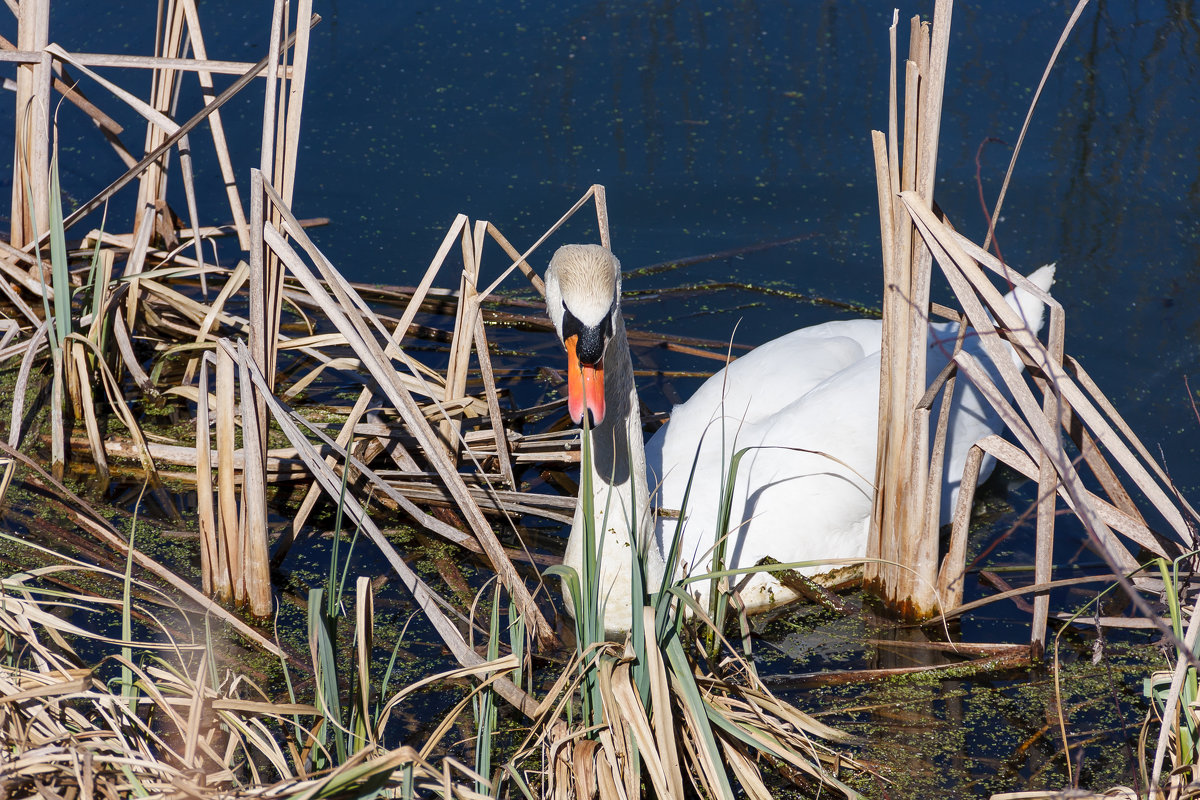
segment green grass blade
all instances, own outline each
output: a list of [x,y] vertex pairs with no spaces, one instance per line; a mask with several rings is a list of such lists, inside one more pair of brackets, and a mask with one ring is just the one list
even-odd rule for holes
[[[482,689],[478,694],[475,702],[477,714],[476,720],[477,730],[475,758],[475,772],[480,776],[490,776],[492,771],[492,741],[497,719],[497,713],[494,690],[489,686]],[[490,620],[487,654],[488,662],[499,659],[501,586],[497,584],[494,591]],[[476,791],[482,794],[490,794],[491,786],[481,781],[476,781]]]
[[123,582],[122,605],[122,642],[122,654],[124,658],[122,669],[123,698],[129,706],[130,712],[136,714],[137,710],[137,701],[133,674],[127,665],[133,661],[133,652],[129,643],[133,641],[132,622],[132,579],[133,557],[138,516],[147,486],[145,482],[134,508],[127,548],[127,555]]
[[511,651],[517,662],[517,667],[513,670],[512,677],[513,683],[522,688],[526,677],[524,667],[525,661],[526,629],[524,617],[520,613],[518,605],[509,597],[508,608],[508,615],[509,621],[508,633]]
[[[340,491],[334,525],[330,559],[326,583],[327,615],[331,618],[335,617],[341,600],[341,584],[338,579],[340,541],[344,515],[344,508],[350,470],[348,457],[343,464]],[[351,452],[354,443],[352,438],[346,449],[347,454]]]
[[334,627],[336,623],[335,618],[322,614],[324,589],[316,588],[309,591],[308,615],[309,643],[315,671],[316,706],[324,712],[325,720],[319,740],[322,744],[332,738],[333,750],[339,763],[344,763],[348,755],[345,737],[341,725],[342,718],[337,667]]
[[54,295],[54,313],[56,330],[60,343],[72,332],[71,317],[71,288],[63,222],[58,164],[57,146],[50,162],[49,204],[50,218],[50,248]]
[[[584,717],[592,725],[593,713],[601,713],[603,706],[599,694],[598,680],[595,671],[595,658],[587,659],[586,654],[595,652],[586,641],[587,625],[584,617],[588,615],[583,603],[579,575],[574,568],[563,565],[555,565],[543,571],[544,576],[559,577],[563,583],[564,591],[569,594],[576,610],[575,624],[577,653],[580,657],[580,668],[582,672],[582,684],[581,691]],[[585,569],[587,559],[585,554]]]
[[536,800],[534,794],[526,781],[521,775],[519,770],[514,766],[511,761],[505,765],[504,770],[513,781],[520,791],[525,800]]
[[724,800],[733,800],[734,794],[726,772],[715,735],[709,722],[706,706],[678,637],[671,636],[666,643],[665,650],[672,669],[672,676],[678,692],[690,716],[697,747],[703,748],[714,767],[714,774],[710,776],[717,784],[718,796]]

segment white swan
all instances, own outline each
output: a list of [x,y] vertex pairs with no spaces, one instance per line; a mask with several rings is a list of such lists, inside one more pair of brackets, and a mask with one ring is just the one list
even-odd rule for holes
[[[679,528],[682,572],[703,573],[710,567],[723,476],[735,451],[750,446],[740,465],[731,510],[725,562],[729,568],[754,566],[767,556],[779,562],[862,558],[866,550],[875,466],[882,322],[866,319],[831,322],[801,329],[758,347],[706,381],[690,399],[673,410],[670,420],[644,447],[630,356],[620,309],[620,264],[608,250],[596,245],[565,245],[555,253],[545,276],[548,311],[568,354],[569,413],[578,424],[588,412],[594,424],[592,479],[597,538],[603,538],[600,581],[607,633],[615,636],[628,629],[631,610],[630,565],[631,531],[647,543],[648,585],[653,592],[661,583],[665,569],[662,556]],[[999,419],[966,380],[958,381],[948,436],[945,475],[960,475],[970,446],[982,436],[1003,429]],[[748,612],[765,611],[796,597],[768,573],[756,573],[738,585]],[[946,364],[959,329],[955,323],[931,324],[927,374],[931,379]],[[1042,325],[1043,303],[1020,290],[1006,297],[1036,333]],[[563,561],[580,572],[584,548],[581,502]],[[653,517],[647,485],[659,487],[653,505],[672,510],[681,507],[690,476],[691,488],[684,518]],[[942,487],[942,522],[946,522],[958,492],[957,477]],[[1055,268],[1050,264],[1034,272],[1029,279],[1044,290],[1051,285]],[[994,370],[975,337],[964,344]],[[704,602],[709,582],[690,584]],[[990,474],[992,463],[985,463],[979,480]],[[814,574],[832,567],[813,567],[801,571]]]

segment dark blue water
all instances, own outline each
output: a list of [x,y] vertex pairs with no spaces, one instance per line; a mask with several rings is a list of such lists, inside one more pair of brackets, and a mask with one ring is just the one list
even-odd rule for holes
[[[840,2],[815,3],[463,3],[317,2],[323,21],[314,32],[295,207],[298,215],[332,218],[314,237],[352,279],[400,284],[416,282],[456,213],[491,221],[523,250],[595,181],[606,185],[614,247],[626,268],[793,238],[790,244],[626,282],[634,291],[703,281],[742,282],[878,307],[880,291],[878,225],[869,131],[886,126],[887,32],[894,3]],[[1084,13],[1051,74],[1028,134],[996,232],[1006,261],[1026,272],[1050,260],[1059,264],[1055,294],[1067,309],[1067,350],[1079,359],[1190,496],[1200,487],[1199,424],[1184,380],[1200,385],[1200,181],[1199,33],[1194,2],[1093,3]],[[986,231],[977,180],[992,205],[1034,91],[1074,4],[1030,1],[959,5],[955,11],[935,197],[960,230],[979,241]],[[634,327],[712,338],[754,343],[845,312],[740,289],[630,306]],[[51,37],[69,49],[149,53],[152,36],[129,28],[127,8],[90,12],[91,4],[56,0]],[[253,61],[265,54],[267,3],[213,2],[201,5],[211,57]],[[63,109],[64,188],[81,202],[122,171],[77,111]],[[227,107],[226,120],[240,176],[257,164],[262,88],[257,84]],[[211,160],[199,159],[204,221],[228,219]],[[594,217],[585,212],[533,259],[540,269],[558,243],[595,239]],[[1024,616],[985,612],[966,624],[991,625],[984,639]],[[901,8],[901,53],[907,49],[907,16],[932,13],[929,2]],[[87,91],[133,130],[137,121],[93,86]],[[484,254],[484,280],[509,265],[496,249]],[[685,369],[703,366],[684,357],[662,356],[661,367]],[[113,206],[117,220],[134,201],[128,190]],[[646,401],[665,411],[666,400],[648,385]],[[143,77],[122,79],[144,95]],[[0,147],[12,149],[9,130],[0,130]],[[220,254],[230,264],[238,256],[227,243]],[[1060,545],[1065,558],[1077,550],[1078,540]]]
[[[614,247],[626,267],[802,236],[797,244],[628,283],[630,290],[706,280],[767,284],[870,306],[879,304],[879,244],[869,130],[886,126],[886,53],[892,3],[455,4],[317,3],[324,20],[314,31],[296,202],[298,215],[332,217],[316,238],[342,269],[356,279],[393,283],[415,282],[456,213],[493,221],[520,248],[530,243],[594,181],[607,185]],[[1051,75],[1023,149],[997,232],[1005,259],[1026,271],[1049,260],[1060,263],[1055,293],[1068,309],[1068,350],[1081,358],[1152,448],[1161,447],[1176,479],[1188,490],[1198,485],[1196,421],[1183,380],[1200,356],[1197,254],[1198,41],[1190,4],[1096,2],[1086,10]],[[979,240],[986,230],[976,179],[976,154],[984,141],[981,175],[986,202],[993,203],[1030,99],[1072,6],[1068,3],[961,4],[955,11],[936,198],[965,233]],[[727,339],[756,343],[833,312],[740,291],[636,309],[636,326]],[[130,30],[125,9],[84,15],[58,0],[50,37],[69,49],[148,52],[150,33]],[[201,9],[211,57],[254,61],[263,55],[268,4],[217,2]],[[118,173],[118,164],[72,107],[63,109],[65,187],[81,201]],[[226,117],[240,175],[257,163],[260,85],[229,105]],[[228,219],[203,137],[196,136],[204,217]],[[591,216],[582,214],[534,260],[540,268],[556,244],[596,236]],[[508,265],[496,250],[484,257],[485,278]],[[108,101],[104,105],[133,130],[137,119]],[[132,72],[122,78],[136,90],[147,76]],[[930,3],[900,10],[929,16]]]

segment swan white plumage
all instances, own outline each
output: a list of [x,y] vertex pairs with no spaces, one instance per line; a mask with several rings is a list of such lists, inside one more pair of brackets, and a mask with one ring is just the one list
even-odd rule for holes
[[[647,552],[647,579],[652,590],[661,584],[665,570],[663,556],[675,534],[681,537],[681,572],[704,573],[710,564],[722,484],[734,451],[750,448],[738,468],[725,555],[728,568],[749,567],[768,557],[779,562],[861,558],[865,555],[875,470],[882,322],[868,319],[836,321],[801,329],[760,346],[707,380],[644,446],[631,361],[620,309],[620,264],[609,251],[597,245],[565,245],[555,253],[545,276],[548,312],[568,352],[569,412],[578,424],[587,413],[594,422],[592,479],[597,536],[603,539],[600,584],[605,603],[605,631],[614,636],[628,629],[631,611],[630,566],[631,531]],[[960,477],[969,447],[980,438],[1003,428],[1001,421],[968,381],[959,381],[951,412],[944,475]],[[748,612],[764,611],[796,598],[770,574],[760,572],[738,584]],[[957,323],[930,324],[927,374],[931,378],[944,367],[955,346]],[[1038,298],[1019,290],[1006,297],[1035,333],[1041,328],[1044,306]],[[582,502],[577,511],[563,563],[580,571],[583,555]],[[958,492],[957,477],[942,486],[942,522],[947,521]],[[653,517],[650,506],[679,510],[690,480],[691,488],[683,518]],[[1053,283],[1054,265],[1036,270],[1029,279],[1045,291]],[[994,371],[977,340],[969,337],[964,345]],[[705,600],[708,581],[689,585]],[[832,568],[826,566],[800,570],[812,575]],[[990,473],[991,463],[984,463],[980,481]],[[646,487],[658,487],[652,503]]]

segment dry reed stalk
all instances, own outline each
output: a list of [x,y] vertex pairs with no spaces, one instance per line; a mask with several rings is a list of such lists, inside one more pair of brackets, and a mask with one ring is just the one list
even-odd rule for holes
[[[160,158],[150,163],[140,176],[138,192],[134,215],[134,234],[136,238],[147,221],[147,212],[151,212],[151,233],[143,234],[148,242],[157,227],[157,215],[162,214],[164,224],[167,216],[165,203],[169,149]],[[180,5],[172,0],[166,0],[165,20],[160,18],[155,30],[155,56],[170,58],[182,57],[185,18]],[[167,121],[176,97],[176,71],[169,66],[151,70],[151,106],[156,114]],[[151,120],[147,126],[143,153],[156,150],[177,128],[173,120],[165,125]],[[137,287],[131,291],[127,313],[130,325],[136,325]],[[132,259],[126,270],[134,274],[141,271],[142,262]],[[160,17],[164,15],[160,4]]]
[[215,363],[215,357],[210,355],[201,360],[199,386],[203,389],[197,396],[196,441],[196,508],[200,540],[202,589],[206,596],[217,596],[214,577],[219,565],[219,531],[215,514],[212,480],[210,425],[209,378],[209,363]]
[[[229,273],[216,298],[209,303],[204,317],[199,324],[194,341],[198,346],[213,339],[212,330],[219,324],[228,324],[234,322],[231,317],[225,316],[224,309],[230,297],[239,292],[249,277],[249,266],[244,261],[240,261],[235,269]],[[195,370],[197,359],[192,357],[185,368],[181,383],[185,385],[190,384]]]
[[30,375],[37,355],[46,342],[49,328],[49,322],[42,322],[26,343],[22,343],[21,348],[24,352],[16,381],[14,385],[8,443],[10,447],[16,448],[20,446],[24,425],[23,415],[26,394]]
[[514,261],[518,267],[538,293],[544,298],[545,294],[545,285],[541,277],[524,259],[520,254],[494,225],[488,223],[488,233]]
[[[278,96],[278,109],[275,108],[275,80],[269,81],[264,106],[262,169],[264,174],[270,174],[272,187],[278,187],[287,207],[291,207],[299,143],[301,114],[308,58],[309,28],[302,25],[295,31],[294,63],[287,75],[279,79]],[[269,251],[266,255],[266,273],[271,284],[267,320],[273,325],[267,338],[268,363],[275,364],[278,351],[278,330],[283,298],[283,272],[275,256]],[[278,41],[281,34],[274,31],[276,20],[285,34],[288,29],[291,6],[289,1],[276,4],[275,14],[280,15],[273,23],[272,43]],[[307,19],[311,16],[312,0],[298,0],[298,18]],[[279,230],[279,214],[271,208],[269,223]],[[273,119],[275,130],[269,140],[267,130]],[[282,48],[279,57],[286,61],[288,49]],[[268,69],[268,74],[275,75],[280,71],[278,67]],[[273,153],[273,166],[268,157]]]
[[[371,696],[371,669],[374,659],[374,623],[375,612],[370,577],[363,575],[356,579],[355,627],[356,633],[355,640],[358,689],[357,695],[359,703],[358,714],[360,719],[369,721],[372,717],[370,706]],[[379,744],[375,729],[368,726],[368,739],[366,745],[373,749],[378,748]]]
[[[18,14],[18,31],[17,48],[38,54],[36,62],[19,64],[17,69],[14,119],[16,123],[16,149],[18,153],[27,153],[28,172],[24,172],[18,160],[14,163],[10,242],[15,247],[20,248],[40,234],[48,231],[49,197],[47,179],[49,172],[49,94],[47,90],[52,72],[42,52],[48,42],[49,30],[49,0],[22,0]],[[34,217],[30,218],[27,194],[31,199]]]
[[[275,373],[275,343],[278,333],[281,284],[282,276],[277,259],[262,243],[262,228],[266,223],[278,229],[278,221],[275,213],[266,207],[261,188],[268,176],[279,177],[274,169],[277,115],[276,111],[279,82],[277,78],[269,77],[265,84],[259,170],[251,175],[251,244],[250,254],[251,292],[251,325],[250,346],[260,370],[267,376],[268,386],[274,389]],[[286,47],[282,53],[276,46],[287,30],[286,11],[290,5],[289,0],[275,0],[273,7],[267,75],[276,77],[281,59],[286,59]],[[265,423],[265,407],[260,399],[255,407],[260,424]],[[265,437],[265,424],[261,429]],[[265,450],[265,438],[262,445]]]
[[[528,267],[527,259],[535,251],[568,220],[591,200],[597,197],[597,217],[607,219],[606,212],[600,211],[603,195],[603,186],[594,183],[582,196],[523,253],[514,257],[513,263],[505,270],[485,289],[479,293],[481,302],[487,299],[513,271],[519,268],[523,270]],[[607,228],[601,230],[602,243],[608,238]],[[541,291],[544,296],[544,285]]]
[[190,142],[189,137],[185,136],[179,142],[181,178],[185,191],[185,197],[192,236],[192,241],[202,284],[204,296],[207,296],[206,273],[203,252],[203,241],[199,233],[200,221],[195,191]]
[[[1039,461],[1034,583],[1046,583],[1052,578],[1057,475],[1049,453],[1042,452]],[[1039,658],[1045,649],[1050,598],[1048,594],[1039,594],[1034,599],[1034,611],[1031,626],[1031,650],[1034,658]],[[1059,303],[1050,304],[1050,320],[1046,355],[1051,362],[1061,367],[1064,355],[1064,310]],[[1058,395],[1051,384],[1044,383],[1038,386],[1043,395],[1042,413],[1048,421],[1063,420]]]
[[[34,282],[28,272],[17,268],[9,262],[5,255],[0,254],[0,273],[3,273],[3,279],[0,279],[0,291],[13,305],[25,319],[29,323],[35,328],[41,325],[41,318],[24,299],[19,293],[17,287],[23,288],[40,298],[50,288],[44,284]],[[10,283],[11,278],[16,285]]]
[[74,352],[78,349],[73,339],[68,338],[62,345],[62,355],[64,388],[67,400],[70,404],[70,418],[75,421],[82,418],[83,412],[81,396],[81,376],[86,376],[86,364],[81,372]]
[[[398,469],[372,471],[366,475],[379,486],[386,484],[417,499],[452,505],[452,499],[439,485],[437,472],[422,470],[409,456],[400,441],[386,438],[393,432],[389,426],[365,424],[346,431],[350,435],[370,437],[376,454],[383,451],[400,464]],[[474,485],[477,480],[505,480],[504,474],[462,475],[472,496],[483,510],[499,513],[506,508],[519,513],[529,513],[558,521],[568,521],[576,501],[574,497],[510,491]],[[199,462],[196,447],[148,441],[141,444],[131,439],[110,435],[102,441],[107,458],[138,460],[146,451],[155,464],[184,467],[194,471]],[[566,433],[518,438],[513,434],[511,445],[516,448],[515,462],[522,464],[578,464],[579,456],[573,441]],[[271,448],[266,455],[266,468],[272,482],[304,479],[305,474],[294,447]],[[468,453],[475,462],[499,457],[491,431],[479,431],[480,438],[468,434]],[[197,403],[206,402],[210,409],[217,403],[214,396],[197,392],[194,387],[174,387],[166,393],[187,398]],[[237,472],[242,469],[244,455],[242,449],[234,449],[232,463]],[[86,438],[72,437],[71,446],[87,446]],[[218,467],[218,454],[209,452],[210,468]],[[172,474],[177,478],[188,476],[187,472]],[[333,460],[332,450],[328,450],[327,459]]]
[[[302,24],[297,30],[292,66],[285,78],[287,89],[286,102],[287,114],[273,184],[282,187],[280,193],[289,208],[292,204],[299,146],[300,126],[308,61],[309,41],[309,29]],[[298,0],[296,14],[297,20],[306,20],[312,15],[312,0]]]
[[[279,347],[279,330],[283,298],[283,271],[274,251],[264,246],[262,237],[264,225],[278,231],[280,224],[279,212],[274,205],[267,208],[263,194],[266,173],[272,175],[274,184],[282,186],[286,204],[290,204],[298,145],[300,116],[310,28],[301,24],[289,39],[296,43],[296,68],[291,73],[291,96],[287,95],[288,78],[280,78],[284,90],[279,92],[278,104],[281,113],[276,114],[277,76],[279,72],[279,59],[286,56],[288,46],[276,47],[287,31],[290,2],[276,0],[272,13],[271,43],[264,103],[260,169],[252,172],[250,250],[251,316],[250,347],[261,373],[267,376],[268,388],[273,391]],[[259,591],[269,598],[269,562],[266,546],[265,462],[244,489],[262,489],[263,495],[254,499],[254,506],[261,509],[261,526],[252,533],[256,553],[261,553],[261,563],[256,569],[256,580],[263,582]],[[266,452],[266,407],[262,398],[256,398],[253,408],[258,434],[258,453]],[[300,0],[300,18],[306,21],[311,15],[311,0]],[[285,555],[286,545],[279,549]]]
[[17,320],[11,319],[0,320],[0,351],[3,351],[11,346],[14,339],[22,333],[20,324]]
[[[232,217],[241,249],[248,250],[250,245],[249,230],[228,150],[222,118],[218,110],[209,117],[209,123],[221,174],[226,190]],[[206,48],[194,0],[181,0],[188,24],[189,41],[197,63],[207,62]],[[201,67],[197,73],[205,105],[214,102],[215,96],[211,69]],[[199,241],[197,241],[197,260],[201,259]],[[197,240],[203,234],[196,232]],[[239,73],[246,71],[242,68]]]
[[495,379],[492,367],[485,328],[481,314],[476,314],[474,325],[474,344],[484,384],[490,422],[496,450],[496,456],[503,482],[510,487],[516,488],[517,484],[510,449],[510,444],[499,405],[499,399],[495,386]]
[[61,349],[52,349],[51,405],[50,412],[51,444],[51,472],[60,480],[65,473],[66,455],[65,449],[64,390],[64,371],[63,354]]
[[[1086,502],[1105,524],[1152,552],[1161,550],[1161,541],[1140,516],[1133,516],[1090,491],[1085,491],[1083,496]],[[1040,480],[1040,467],[1025,451],[995,435],[983,438],[977,445],[980,449],[1033,481]],[[1070,509],[1075,501],[1067,494],[1065,486],[1059,485],[1054,489]],[[1032,441],[1032,434],[1026,433],[1022,427],[1022,438]],[[961,595],[954,601],[961,602]],[[1037,583],[1046,583],[1045,579]]]
[[[1139,800],[1140,795],[1132,789],[1127,787],[1117,786],[1102,792],[1091,792],[1085,789],[1065,789],[1060,791],[1048,790],[1038,790],[996,793],[990,796],[990,800]],[[1172,794],[1172,798],[1182,798],[1190,795]],[[1182,784],[1175,789],[1182,790]]]
[[[269,558],[264,557],[267,550],[267,511],[265,458],[268,430],[265,399],[257,395],[243,371],[240,378],[243,442],[242,498],[238,537],[247,550],[241,551],[249,570],[250,550],[254,553],[253,573],[242,572],[245,588],[251,593],[253,614],[265,618],[270,612],[270,577]],[[262,235],[266,220],[263,173],[254,169],[251,174],[251,247],[249,255],[249,349],[260,372],[268,376],[268,391],[272,388],[276,371],[273,342],[278,329],[278,318],[271,313],[276,306],[277,282],[272,272],[273,259],[267,251]],[[242,601],[235,583],[235,601]],[[268,81],[268,86],[273,87],[274,81]]]
[[141,307],[139,280],[136,276],[143,270],[147,251],[153,231],[156,212],[153,206],[142,208],[135,226],[136,231],[134,245],[127,258],[123,274],[128,280],[128,289],[124,314],[127,319],[127,327],[131,331],[137,328],[137,314]]
[[281,56],[280,50],[277,46],[284,32],[284,7],[289,0],[274,0],[271,21],[267,62],[267,71],[268,79],[265,86],[263,120],[262,124],[259,171],[264,175],[272,174],[274,151],[275,128],[274,124],[276,100],[278,68]]
[[128,328],[125,324],[123,315],[115,295],[107,306],[111,305],[114,318],[111,333],[117,345],[119,355],[126,374],[134,381],[147,397],[155,397],[158,393],[157,389],[144,371],[134,351]]
[[[233,601],[235,587],[240,583],[235,572],[241,563],[238,534],[238,508],[235,492],[234,438],[235,434],[234,375],[234,359],[224,348],[216,348],[216,424],[218,525],[219,537],[216,562],[211,582],[215,598],[226,603]],[[198,431],[198,436],[206,435],[207,431]]]
[[[478,300],[476,288],[480,269],[479,260],[482,255],[483,235],[488,223],[476,220],[473,236],[469,226],[464,225],[461,242],[462,255],[464,264],[459,284],[458,304],[446,375],[444,402],[453,402],[465,392],[471,346],[474,338],[475,322],[478,315]],[[456,418],[446,418],[439,423],[439,431],[451,462],[457,462],[458,442],[461,435],[461,426]]]
[[[103,246],[117,250],[128,250],[133,246],[134,236],[129,233],[118,233],[96,229],[92,229],[79,240],[77,244],[79,249],[84,250],[90,249],[98,243]],[[170,252],[155,248],[148,249],[148,257],[164,261],[170,261],[175,264],[199,267],[199,262],[179,255],[183,248],[178,247]],[[233,224],[200,226],[198,230],[202,239],[236,236],[237,232]],[[328,218],[320,218],[306,221],[310,225],[327,224]],[[207,270],[223,271],[218,266],[208,265]],[[192,245],[189,240],[187,246]]]
[[[53,298],[53,287],[40,278],[36,276],[37,261],[31,253],[15,248],[6,241],[0,240],[0,251],[5,257],[0,263],[5,271],[13,281],[32,294],[40,298],[46,293],[47,300]],[[25,154],[21,151],[18,158],[25,159]]]
[[[90,67],[111,68],[127,68],[153,70],[173,69],[179,72],[207,72],[213,74],[241,75],[255,66],[252,62],[190,58],[172,58],[123,54],[76,52],[72,55],[82,64]],[[37,64],[42,56],[41,51],[13,50],[5,46],[6,41],[0,36],[0,63]],[[289,75],[290,69],[280,66],[278,73],[281,77]]]
[[[85,428],[93,461],[100,475],[102,483],[106,485],[109,477],[109,471],[104,449],[103,439],[96,416],[94,399],[92,393],[91,381],[85,378],[78,383],[77,393],[81,406],[80,410],[85,423]],[[74,363],[74,371],[77,376],[87,376],[89,371],[83,347],[75,343],[68,352]]]
[[[244,586],[246,603],[251,614],[260,619],[270,618],[273,610],[268,545],[265,448],[267,419],[264,402],[261,413],[255,408],[260,401],[249,378],[244,356],[238,359],[240,369],[239,376],[240,404],[243,438],[243,459],[240,525],[238,535],[242,560],[240,575]],[[239,341],[239,350],[245,347]],[[235,599],[238,593],[235,584]]]

